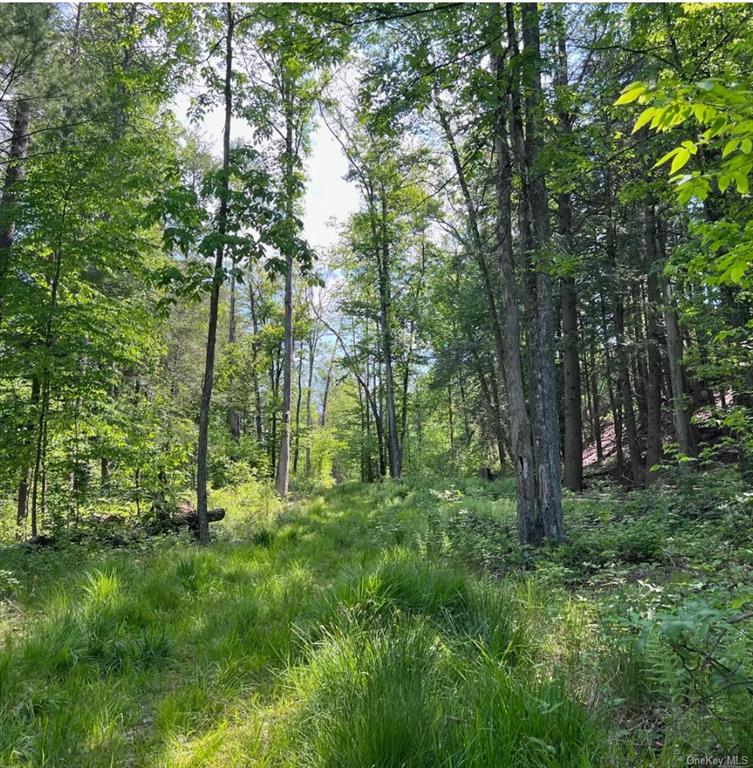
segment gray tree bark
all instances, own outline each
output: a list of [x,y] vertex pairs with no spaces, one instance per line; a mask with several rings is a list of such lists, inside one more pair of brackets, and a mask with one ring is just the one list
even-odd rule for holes
[[658,259],[656,220],[654,205],[651,201],[645,208],[645,233],[647,268],[647,289],[645,309],[646,315],[647,370],[646,393],[647,428],[646,437],[646,485],[651,484],[656,477],[656,473],[651,471],[652,467],[660,463],[662,455],[661,382],[661,343],[658,314],[661,303],[661,297],[657,270],[661,268]]
[[[292,395],[293,322],[293,297],[292,293],[293,277],[293,252],[289,250],[285,257],[284,318],[283,375],[282,428],[279,457],[276,473],[276,492],[283,497],[287,496],[289,487],[290,463],[290,434]],[[285,144],[286,206],[286,214],[289,220],[293,220],[294,210],[293,178],[294,168],[294,137],[292,95],[287,92],[284,96],[286,105],[285,110],[286,127]],[[291,88],[290,82],[286,87]]]
[[[504,364],[504,376],[510,415],[511,456],[516,474],[517,494],[517,524],[520,540],[526,544],[535,541],[536,506],[531,428],[526,404],[521,356],[521,330],[515,284],[515,273],[512,234],[512,165],[508,142],[507,124],[508,112],[502,58],[496,53],[493,64],[497,79],[498,95],[497,112],[495,118],[494,144],[496,165],[495,181],[497,202],[496,231],[497,250],[500,273],[501,301],[504,332],[503,352]],[[511,19],[511,6],[507,6],[509,23]]]
[[539,526],[534,531],[534,542],[544,537],[559,543],[564,537],[561,492],[560,442],[554,352],[555,332],[552,279],[547,271],[533,261],[550,240],[550,230],[546,181],[539,164],[542,141],[539,123],[542,100],[540,65],[539,15],[537,4],[525,3],[521,5],[524,54],[525,62],[522,73],[525,114],[524,161],[521,168],[523,178],[521,246],[526,259],[526,292],[528,305],[528,341],[531,382],[534,448],[536,467],[536,488]]
[[[579,349],[577,294],[574,276],[568,275],[560,279],[560,301],[561,307],[564,426],[564,486],[573,491],[580,492],[583,486],[583,471],[582,467],[583,449],[582,401]],[[569,192],[563,192],[558,195],[558,232],[567,251],[572,252],[572,206]],[[563,89],[568,85],[567,53],[564,24],[561,14],[558,23],[558,37],[557,62],[555,84]],[[560,135],[568,136],[572,131],[572,115],[563,106],[558,113]]]

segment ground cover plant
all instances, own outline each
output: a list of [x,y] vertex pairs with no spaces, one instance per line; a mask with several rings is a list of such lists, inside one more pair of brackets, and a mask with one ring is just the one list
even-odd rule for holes
[[670,490],[625,499],[610,493],[565,501],[572,532],[564,547],[533,551],[514,542],[515,517],[509,479],[494,482],[425,480],[394,485],[346,484],[284,507],[277,502],[265,513],[257,507],[263,493],[253,484],[217,493],[230,512],[207,551],[178,535],[146,539],[122,549],[103,549],[95,540],[52,548],[4,544],[2,623],[5,642],[0,659],[0,761],[4,765],[124,765],[489,766],[504,756],[506,764],[523,766],[670,765],[698,753],[750,754],[751,746],[751,587],[753,548],[750,499],[734,493],[701,523]]

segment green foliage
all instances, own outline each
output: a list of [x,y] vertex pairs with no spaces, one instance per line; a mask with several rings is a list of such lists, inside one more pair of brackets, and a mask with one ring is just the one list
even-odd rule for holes
[[[118,552],[85,543],[32,552],[9,544],[2,551],[7,583],[0,622],[9,639],[0,655],[0,760],[10,766],[51,758],[58,765],[154,764],[244,765],[252,758],[284,765],[463,764],[484,767],[504,753],[512,765],[674,765],[689,747],[743,754],[749,747],[750,572],[753,556],[750,518],[718,516],[703,524],[672,506],[678,494],[670,487],[624,501],[605,493],[599,499],[567,501],[571,532],[570,549],[523,551],[513,542],[514,514],[508,480],[491,484],[474,481],[337,486],[308,502],[283,508],[270,486],[256,482],[214,493],[210,501],[229,510],[212,548],[200,552],[183,540],[161,539]],[[97,752],[88,752],[86,734],[97,728]],[[725,488],[720,479],[708,478],[718,495]]]
[[[717,11],[724,26],[727,18],[735,20],[735,28],[724,41],[725,57],[710,56],[703,78],[692,82],[681,67],[661,70],[654,82],[636,82],[627,86],[615,104],[619,106],[636,102],[644,106],[633,127],[634,134],[645,126],[660,133],[688,136],[693,128],[697,132],[681,141],[655,163],[655,168],[671,161],[669,173],[676,188],[677,201],[682,206],[717,198],[733,188],[743,199],[743,208],[748,206],[749,179],[753,168],[753,113],[750,108],[751,84],[746,62],[750,55],[750,19],[747,8],[731,6]],[[737,227],[734,218],[699,225],[697,231],[702,239],[711,282],[738,285],[745,279],[751,259],[751,240],[742,222],[733,237],[730,228]],[[697,9],[689,7],[680,13],[679,37],[684,43],[708,21]],[[710,230],[714,232],[711,244],[708,237]]]

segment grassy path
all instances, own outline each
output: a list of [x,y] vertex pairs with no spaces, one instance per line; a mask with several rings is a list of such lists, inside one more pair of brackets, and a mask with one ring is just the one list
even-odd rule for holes
[[[79,546],[27,554],[12,546],[2,549],[6,581],[0,627],[7,640],[0,654],[0,765],[81,768],[108,766],[337,766],[348,768],[416,766],[521,766],[674,765],[692,750],[691,739],[746,741],[741,725],[717,732],[709,724],[690,726],[650,664],[667,653],[658,646],[639,651],[601,630],[605,607],[620,614],[604,584],[590,582],[585,593],[560,557],[539,565],[514,544],[512,507],[504,485],[463,489],[346,485],[280,511],[258,488],[217,496],[230,513],[209,550],[175,539],[104,552]],[[662,563],[648,563],[641,572],[658,578]],[[584,520],[600,507],[595,503],[581,514]]]

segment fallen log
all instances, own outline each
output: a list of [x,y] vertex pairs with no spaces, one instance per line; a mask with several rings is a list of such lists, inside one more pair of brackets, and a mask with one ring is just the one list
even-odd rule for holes
[[[186,527],[194,534],[198,533],[198,513],[190,502],[184,501],[178,503],[176,507],[172,513],[168,515],[162,514],[158,515],[156,520],[147,526],[148,533],[159,533]],[[224,508],[214,508],[208,510],[207,516],[210,523],[222,520],[225,516],[225,512]]]
[[[177,518],[180,524],[182,525],[184,520],[188,527],[192,530],[198,531],[198,512],[193,511]],[[215,508],[207,510],[207,517],[209,523],[222,520],[225,516],[225,508]]]

